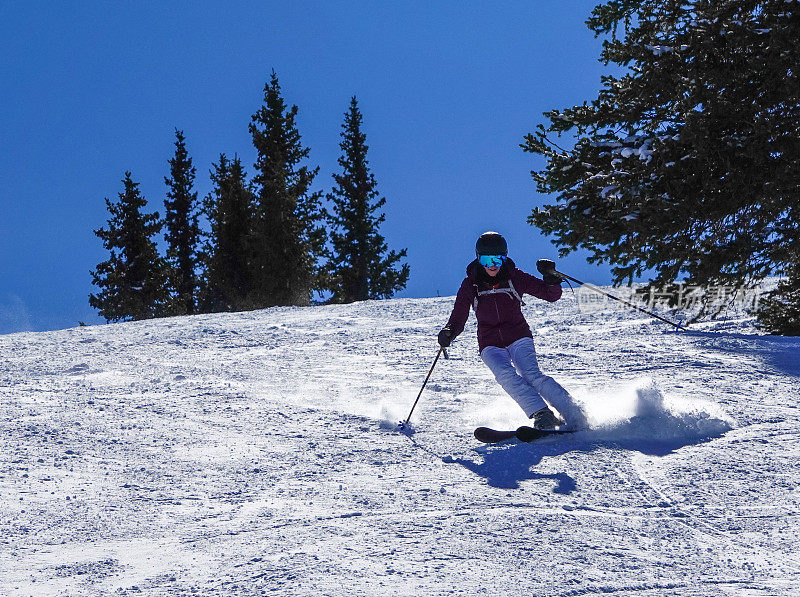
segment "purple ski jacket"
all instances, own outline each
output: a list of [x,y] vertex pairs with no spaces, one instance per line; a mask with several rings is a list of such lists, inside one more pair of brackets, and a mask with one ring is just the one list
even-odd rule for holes
[[469,316],[470,306],[475,310],[478,326],[477,333],[480,352],[488,346],[506,347],[524,337],[532,337],[531,330],[521,311],[521,298],[525,293],[550,302],[555,302],[562,296],[561,285],[547,285],[544,281],[517,268],[511,259],[507,259],[495,278],[490,277],[480,266],[477,259],[467,265],[467,276],[460,286],[451,315],[446,326],[451,330],[453,339],[462,332]]

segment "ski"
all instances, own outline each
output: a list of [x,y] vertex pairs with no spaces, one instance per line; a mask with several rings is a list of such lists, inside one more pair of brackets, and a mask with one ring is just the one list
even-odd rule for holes
[[474,431],[474,435],[477,440],[484,443],[494,443],[514,438],[522,442],[531,442],[547,436],[567,433],[571,433],[571,430],[554,429],[548,430],[542,430],[527,426],[522,426],[515,430],[497,430],[486,427],[479,427]]

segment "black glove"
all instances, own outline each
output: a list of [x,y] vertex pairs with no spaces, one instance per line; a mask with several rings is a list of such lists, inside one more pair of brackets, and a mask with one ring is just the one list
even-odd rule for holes
[[556,275],[550,274],[545,274],[543,277],[543,281],[548,285],[561,285],[564,280],[560,277]]
[[444,348],[449,347],[453,339],[453,335],[451,329],[446,326],[438,333],[438,343]]
[[549,285],[559,285],[564,281],[561,277],[554,273],[555,268],[555,264],[552,260],[546,259],[539,259],[537,262],[537,269],[543,276],[544,282]]

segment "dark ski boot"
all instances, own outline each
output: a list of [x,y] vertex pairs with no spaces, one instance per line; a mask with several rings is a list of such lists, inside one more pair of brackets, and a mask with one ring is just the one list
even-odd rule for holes
[[533,421],[533,428],[541,430],[551,430],[555,429],[562,424],[560,421],[549,407],[546,407],[536,412],[530,417]]

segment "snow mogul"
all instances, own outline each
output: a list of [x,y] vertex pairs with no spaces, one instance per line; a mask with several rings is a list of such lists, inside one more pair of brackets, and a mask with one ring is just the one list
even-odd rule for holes
[[[462,332],[472,307],[476,314],[478,343],[481,358],[493,373],[498,383],[519,405],[537,429],[548,430],[558,429],[571,430],[587,427],[585,414],[566,390],[552,378],[542,373],[539,368],[531,330],[522,313],[522,295],[527,294],[549,302],[556,302],[562,295],[562,278],[554,274],[555,264],[549,260],[539,260],[537,267],[543,275],[542,280],[519,269],[509,257],[506,240],[498,232],[486,232],[479,237],[476,244],[476,258],[466,268],[467,275],[459,288],[450,318],[438,335],[438,343],[445,349]],[[554,407],[564,420],[560,420],[550,407]]]

